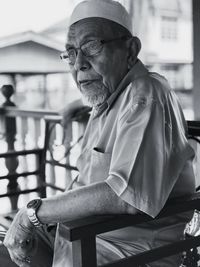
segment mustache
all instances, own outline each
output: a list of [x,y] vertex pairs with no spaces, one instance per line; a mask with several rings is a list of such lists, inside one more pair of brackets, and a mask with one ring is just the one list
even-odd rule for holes
[[78,83],[80,83],[86,81],[102,81],[102,77],[98,75],[93,74],[95,75],[93,75],[88,73],[78,73],[76,79]]

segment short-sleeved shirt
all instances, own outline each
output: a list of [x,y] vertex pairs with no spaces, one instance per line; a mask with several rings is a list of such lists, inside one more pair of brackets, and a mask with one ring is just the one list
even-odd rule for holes
[[[105,103],[98,108],[93,108],[84,136],[82,144],[82,152],[77,162],[77,166],[79,170],[79,175],[78,182],[83,185],[88,185],[93,183],[105,181],[116,194],[123,200],[139,210],[153,217],[159,213],[169,198],[192,193],[194,192],[195,182],[192,164],[194,152],[187,140],[187,126],[179,103],[175,94],[170,88],[165,78],[155,73],[149,72],[139,60],[120,83],[116,90]],[[183,222],[186,218],[175,216],[176,217],[164,219],[157,222],[148,223],[135,227],[129,227],[108,233],[99,236],[100,240],[107,243],[118,244],[114,247],[122,247],[126,255],[133,254],[140,249],[141,244],[155,239],[156,234],[167,225],[175,225]],[[170,235],[166,232],[164,238]],[[170,233],[173,238],[173,229]],[[152,238],[152,231],[154,236],[152,240]]]
[[195,153],[187,141],[187,129],[183,114],[174,92],[170,89],[166,79],[155,73],[149,73],[142,63],[138,61],[131,71],[127,75],[120,84],[117,90],[99,110],[93,109],[84,137],[81,156],[78,158],[77,166],[80,172],[79,178],[79,182],[85,185],[96,182],[105,181],[119,197],[139,210],[153,217],[157,215],[163,207],[169,197],[176,196],[193,192],[194,188],[194,176],[191,162]]

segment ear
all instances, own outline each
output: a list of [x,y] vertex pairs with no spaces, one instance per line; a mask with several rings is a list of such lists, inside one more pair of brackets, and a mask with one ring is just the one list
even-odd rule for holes
[[141,43],[139,39],[140,38],[133,36],[135,37],[130,38],[127,42],[128,48],[128,58],[127,56],[128,69],[131,69],[136,62],[137,61],[137,57],[140,51],[141,47]]

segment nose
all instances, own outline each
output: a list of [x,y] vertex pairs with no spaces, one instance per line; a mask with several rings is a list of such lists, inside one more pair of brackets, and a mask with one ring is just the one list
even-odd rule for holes
[[88,70],[90,68],[90,64],[86,57],[84,55],[81,50],[78,50],[77,53],[76,60],[74,66],[75,70],[77,71],[81,70],[82,71]]

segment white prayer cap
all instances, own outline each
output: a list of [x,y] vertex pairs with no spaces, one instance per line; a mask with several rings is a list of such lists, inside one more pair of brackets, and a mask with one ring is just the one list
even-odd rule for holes
[[96,17],[103,18],[113,21],[121,25],[127,29],[131,34],[132,32],[132,23],[130,15],[128,13],[124,7],[120,3],[113,0],[85,0],[77,5],[73,11],[70,19],[69,26],[69,27],[76,22],[86,18]]

